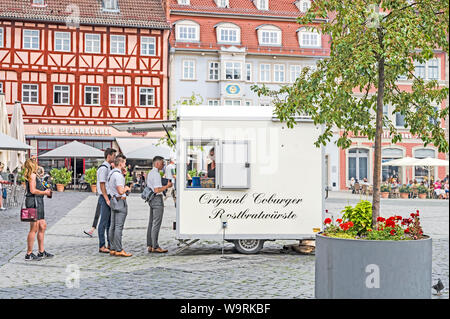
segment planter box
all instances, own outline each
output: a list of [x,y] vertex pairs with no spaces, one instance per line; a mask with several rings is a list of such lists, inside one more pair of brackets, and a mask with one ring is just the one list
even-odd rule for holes
[[400,197],[403,199],[405,199],[409,198],[409,193],[400,193]]
[[317,234],[316,238],[315,263],[315,297],[321,299],[431,299],[432,275],[432,241],[430,237],[420,240],[396,241],[385,241],[357,240],[333,238]]
[[381,192],[381,197],[384,198],[389,198],[389,192]]
[[425,193],[419,193],[418,196],[420,199],[426,199],[427,198],[427,194]]

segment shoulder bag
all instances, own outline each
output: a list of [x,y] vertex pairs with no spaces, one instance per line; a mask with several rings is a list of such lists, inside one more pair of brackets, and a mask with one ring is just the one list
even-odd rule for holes
[[24,206],[26,197],[24,194],[24,198],[21,206],[20,217],[21,221],[24,222],[33,222],[37,221],[37,206],[36,197],[33,195],[35,203],[35,208],[25,208]]

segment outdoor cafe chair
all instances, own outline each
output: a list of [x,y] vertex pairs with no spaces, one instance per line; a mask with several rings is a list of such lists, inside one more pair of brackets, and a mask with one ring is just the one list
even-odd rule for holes
[[410,193],[410,197],[413,198],[417,198],[418,196],[418,188],[416,187],[412,187],[412,192]]
[[365,195],[367,195],[368,190],[368,186],[364,184],[364,185],[361,186],[361,193]]
[[355,194],[359,194],[360,192],[360,185],[359,183],[355,183],[354,186]]

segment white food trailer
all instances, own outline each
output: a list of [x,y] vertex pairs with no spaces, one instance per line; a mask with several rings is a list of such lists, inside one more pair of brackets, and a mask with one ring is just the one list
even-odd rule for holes
[[[177,121],[166,121],[165,128],[176,128],[177,147],[176,170],[176,238],[187,247],[199,240],[226,240],[234,243],[237,250],[242,253],[257,253],[263,246],[265,240],[290,240],[313,239],[316,233],[321,230],[324,210],[324,159],[323,148],[317,148],[314,144],[322,130],[308,118],[298,118],[294,128],[288,128],[273,115],[273,108],[257,106],[236,107],[232,106],[183,106],[178,108]],[[155,130],[155,122],[127,123],[112,126],[130,131]],[[196,171],[206,176],[198,178],[192,176]]]

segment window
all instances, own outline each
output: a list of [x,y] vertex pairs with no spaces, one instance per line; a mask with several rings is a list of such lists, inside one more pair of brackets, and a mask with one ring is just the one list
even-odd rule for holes
[[23,84],[22,87],[22,102],[24,103],[37,104],[38,102],[38,85],[36,84]]
[[109,89],[110,103],[108,103],[112,106],[123,106],[125,101],[125,91],[124,87],[110,87]]
[[270,25],[264,25],[257,28],[258,37],[259,45],[280,46],[281,44],[281,34],[282,36],[281,30],[277,27]]
[[354,179],[359,181],[363,179],[368,177],[368,150],[364,149],[351,149],[348,153],[348,181],[353,177]]
[[141,87],[140,90],[140,106],[155,106],[155,92],[154,88],[147,88]]
[[45,6],[45,0],[32,0],[32,6]]
[[23,48],[26,49],[38,50],[39,48],[39,30],[23,30]]
[[305,13],[308,11],[311,5],[311,1],[309,0],[297,0],[295,3],[295,4],[298,8],[300,12]]
[[0,28],[0,47],[3,47],[4,45],[4,29],[2,28]]
[[430,59],[432,60],[428,61],[428,79],[431,80],[439,80],[439,63],[437,59]]
[[208,105],[211,106],[219,106],[220,104],[220,100],[216,100],[218,99],[214,100],[208,100]]
[[178,23],[177,23],[175,28],[176,34],[176,39],[177,41],[188,42],[196,42],[200,41],[199,31],[200,29],[199,25],[197,23],[190,21],[185,21]]
[[241,106],[241,101],[239,100],[225,100],[225,105],[228,106]]
[[154,56],[156,53],[156,49],[155,44],[156,46],[156,41],[155,37],[147,37],[143,36],[142,38],[141,36],[141,55],[148,56]]
[[395,114],[396,118],[396,126],[399,127],[404,127],[405,123],[405,116],[400,113],[397,113]]
[[241,73],[242,67],[240,62],[226,62],[225,65],[225,76],[227,80],[240,80],[241,78]]
[[85,89],[85,105],[100,105],[100,87],[96,86],[86,86]]
[[260,106],[264,107],[268,107],[270,106],[270,102],[265,100],[261,100],[259,104]]
[[307,47],[305,48],[312,47],[321,47],[321,38],[320,33],[316,30],[301,28],[298,33],[300,47]]
[[[434,175],[434,171],[432,168],[429,172],[429,167],[423,166],[415,166],[414,173],[415,179],[419,182],[423,181],[425,178],[428,179],[428,176],[433,177]],[[420,159],[426,158],[428,157],[435,158],[436,156],[435,151],[431,149],[418,149],[414,151],[414,157]]]
[[212,81],[216,81],[219,80],[219,62],[209,62],[209,68],[208,75],[208,79]]
[[125,36],[121,35],[111,35],[110,38],[110,53],[113,54],[125,54]]
[[69,86],[61,85],[54,85],[53,90],[54,88],[54,104],[68,104],[70,103],[69,94]]
[[221,170],[219,186],[222,189],[246,189],[250,188],[250,165],[248,165],[249,161],[249,145],[248,141],[233,141],[221,141],[221,164],[218,168]]
[[193,60],[184,60],[183,63],[183,80],[194,80],[195,78],[195,61]]
[[[386,181],[391,177],[398,177],[400,176],[402,172],[402,168],[398,166],[386,165],[382,165],[382,181]],[[382,163],[384,163],[395,159],[402,158],[403,156],[403,152],[401,149],[393,148],[386,148],[382,150]]]
[[246,102],[245,100],[245,106],[251,106],[252,105],[252,101],[251,100],[247,100]]
[[229,6],[229,0],[214,0],[216,1],[216,5],[219,7],[224,8],[228,8]]
[[[218,146],[214,140],[200,139],[190,140],[186,141],[182,148],[183,157],[188,159],[185,165],[179,169],[186,168],[185,174],[178,174],[187,189],[192,188],[216,188],[216,170],[220,169],[215,165],[220,160],[214,149]],[[208,178],[201,182],[198,176],[200,175]],[[215,160],[211,162],[210,158],[215,155]]]
[[71,45],[71,41],[70,36],[71,36],[70,32],[56,32],[54,33],[55,41],[55,51],[70,51]]
[[271,80],[271,65],[269,64],[260,64],[260,82],[270,82]]
[[299,65],[291,65],[290,68],[290,80],[292,83],[296,81],[296,79],[300,76],[301,72],[301,66]]
[[425,79],[425,64],[423,63],[415,62],[415,68],[414,73],[416,77],[420,78]]
[[275,64],[274,67],[274,82],[285,82],[285,66],[282,64]]
[[255,3],[256,1],[256,5],[258,9],[259,10],[267,10],[269,9],[268,4],[268,0],[256,0]]
[[219,42],[227,42],[234,43],[238,42],[238,38],[237,36],[238,30],[236,29],[222,28],[221,27],[220,32]]
[[4,93],[3,90],[3,82],[0,82],[0,93]]
[[119,10],[118,1],[116,0],[103,0],[103,8],[102,6],[103,11],[107,11],[118,12]]
[[250,63],[246,63],[246,81],[251,81],[252,79],[252,64]]
[[85,52],[88,53],[100,53],[100,34],[85,34]]
[[190,0],[178,0],[178,4],[181,5],[190,5]]

